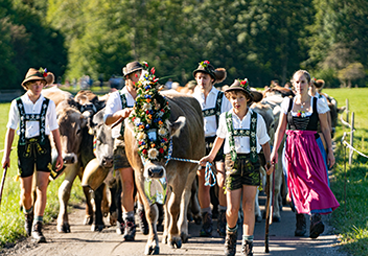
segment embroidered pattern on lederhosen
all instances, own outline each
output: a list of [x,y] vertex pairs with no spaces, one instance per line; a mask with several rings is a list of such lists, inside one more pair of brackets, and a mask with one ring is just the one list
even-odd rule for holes
[[49,99],[45,98],[42,104],[41,110],[40,114],[29,114],[25,113],[25,111],[23,103],[20,97],[16,99],[18,109],[20,114],[20,130],[19,141],[19,145],[25,145],[26,143],[26,139],[25,135],[26,129],[26,122],[29,121],[38,121],[40,129],[39,133],[40,133],[39,137],[40,139],[39,143],[42,145],[44,144],[46,136],[45,132],[46,130],[45,119],[46,121],[46,114],[49,102]]
[[236,162],[237,154],[235,148],[235,142],[234,137],[237,136],[249,136],[250,138],[250,159],[252,163],[256,163],[258,161],[256,133],[257,123],[257,114],[258,113],[254,112],[251,114],[251,118],[250,129],[234,129],[233,125],[232,116],[232,112],[231,114],[230,111],[226,113],[226,122],[229,134],[230,153],[231,155],[232,161]]
[[223,92],[219,91],[218,95],[217,96],[215,107],[210,109],[202,110],[203,117],[216,116],[216,124],[218,128],[219,117],[221,114],[221,108],[223,96]]
[[[122,109],[129,108],[135,107],[133,106],[128,106],[127,104],[127,100],[125,95],[121,89],[120,92],[120,96],[122,107]],[[125,129],[124,122],[121,123],[120,135],[124,137],[124,133]]]

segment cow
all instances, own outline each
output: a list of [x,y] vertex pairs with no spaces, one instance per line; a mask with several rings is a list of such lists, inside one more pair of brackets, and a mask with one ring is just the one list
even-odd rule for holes
[[[173,247],[181,248],[182,241],[186,241],[188,237],[187,206],[191,195],[191,188],[196,175],[198,164],[188,162],[171,160],[165,165],[165,160],[155,161],[147,160],[144,164],[138,153],[138,144],[135,137],[134,126],[128,118],[124,120],[125,129],[124,138],[126,147],[125,149],[128,160],[134,170],[137,189],[142,196],[147,219],[149,226],[149,236],[144,252],[146,255],[151,254],[159,254],[159,244],[156,224],[158,217],[158,207],[155,203],[151,205],[149,199],[145,193],[144,182],[146,178],[158,180],[166,177],[168,188],[168,194],[165,206],[165,215],[163,241]],[[201,108],[197,100],[190,96],[182,95],[176,92],[167,91],[160,94],[165,96],[170,108],[171,113],[168,125],[173,148],[172,155],[178,158],[197,160],[201,159],[205,154],[205,144],[203,126],[203,120]]]
[[[263,99],[259,104],[265,105],[269,106],[272,110],[273,115],[274,119],[274,123],[273,132],[271,130],[269,133],[271,140],[271,145],[273,144],[274,134],[277,129],[279,123],[279,119],[281,111],[281,104],[284,97],[294,96],[292,90],[279,86],[275,86],[270,88],[263,93]],[[272,219],[275,222],[281,222],[281,217],[280,210],[282,205],[281,198],[282,187],[286,188],[286,186],[283,186],[284,182],[283,173],[282,158],[282,154],[284,142],[282,142],[279,148],[278,153],[279,158],[278,163],[275,168],[274,175],[274,187],[273,196],[274,208]],[[259,222],[261,220],[259,205],[256,205],[256,217]]]
[[90,127],[93,131],[94,137],[94,152],[96,158],[90,161],[87,166],[83,175],[82,186],[90,188],[94,191],[96,207],[95,206],[96,223],[103,226],[103,223],[101,209],[101,200],[106,194],[104,190],[106,185],[110,189],[111,199],[111,204],[109,208],[110,218],[110,224],[113,225],[117,222],[117,233],[122,234],[121,225],[122,221],[121,194],[121,184],[119,174],[113,175],[113,155],[114,139],[112,138],[111,129],[103,122],[104,109],[102,109],[94,115]]

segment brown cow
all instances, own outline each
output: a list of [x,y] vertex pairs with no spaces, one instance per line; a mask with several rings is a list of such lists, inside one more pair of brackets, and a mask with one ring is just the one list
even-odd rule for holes
[[[145,250],[146,255],[159,253],[159,244],[156,226],[159,212],[156,204],[150,205],[149,200],[145,194],[144,183],[145,178],[150,177],[149,172],[155,172],[154,179],[160,179],[166,175],[168,187],[168,196],[165,206],[165,213],[164,232],[163,243],[168,242],[169,246],[181,248],[182,242],[182,237],[185,242],[188,236],[187,207],[191,193],[191,189],[198,165],[191,163],[171,160],[166,167],[164,159],[160,162],[154,161],[147,161],[144,166],[138,152],[138,147],[134,132],[133,124],[127,119],[125,119],[125,133],[126,153],[129,161],[135,172],[135,176],[137,187],[143,198],[146,215],[149,226],[149,236]],[[169,120],[170,134],[173,144],[173,157],[198,160],[205,155],[205,148],[203,126],[203,119],[200,105],[196,99],[192,97],[179,94],[175,92],[168,91],[163,93],[168,101],[171,112]]]

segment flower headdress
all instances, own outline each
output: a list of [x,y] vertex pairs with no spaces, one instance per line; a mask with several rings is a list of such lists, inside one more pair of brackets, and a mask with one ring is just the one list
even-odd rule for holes
[[203,68],[207,68],[210,63],[208,60],[206,60],[201,62],[200,63],[200,64]]
[[154,67],[150,69],[148,63],[144,62],[143,71],[139,80],[135,85],[137,89],[137,95],[134,110],[130,116],[130,120],[134,125],[135,138],[136,138],[138,145],[138,154],[145,159],[160,161],[168,153],[169,133],[168,120],[170,116],[170,109],[168,105],[168,101],[161,95],[159,94],[160,86],[158,83],[159,78],[155,77],[155,69]]
[[245,80],[238,79],[239,83],[240,83],[240,87],[245,88],[243,89],[249,90],[249,86],[248,88],[249,83],[247,78],[243,79]]

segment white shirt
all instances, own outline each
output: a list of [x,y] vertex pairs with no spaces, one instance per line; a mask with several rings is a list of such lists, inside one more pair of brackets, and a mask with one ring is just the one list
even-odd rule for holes
[[[194,92],[192,96],[196,98],[200,104],[203,111],[204,110],[215,108],[216,104],[217,97],[219,92],[220,91],[213,87],[212,88],[208,95],[206,99],[205,100],[204,94],[199,90]],[[217,135],[216,134],[217,126],[216,121],[216,117],[215,115],[207,117],[204,117],[204,127],[205,137],[209,137]],[[221,114],[228,111],[232,109],[232,106],[230,102],[225,96],[225,94],[224,94],[222,99],[221,110]]]
[[[327,104],[326,98],[320,97],[322,98],[317,97],[317,110],[318,114],[323,114],[329,111],[331,111],[330,110]],[[281,109],[284,114],[287,115],[288,110],[289,106],[290,98],[287,97],[286,96],[281,104]],[[307,116],[311,116],[313,112],[313,96],[311,96],[311,98],[310,107],[308,113],[306,110],[305,115]],[[299,113],[291,111],[292,116],[295,116]],[[291,110],[293,108],[295,101],[295,97],[293,103]]]
[[[120,95],[120,91],[116,91],[112,93],[111,94],[106,104],[104,117],[104,121],[105,123],[107,117],[112,115],[116,112],[120,110],[122,110],[122,104]],[[135,103],[135,100],[131,94],[127,91],[126,87],[122,88],[122,92],[125,96],[127,100],[127,106],[129,107],[133,107]],[[120,136],[121,124],[118,125],[112,129],[112,136],[113,138],[117,138]]]
[[[52,100],[50,100],[48,106],[45,119],[45,134],[49,135],[51,131],[55,130],[59,128],[57,121],[56,115],[55,104]],[[41,93],[40,98],[34,103],[30,100],[28,95],[25,94],[21,96],[22,103],[23,101],[24,110],[26,114],[40,114],[41,112],[42,104],[45,98]],[[20,114],[17,105],[16,100],[13,100],[10,107],[9,116],[7,127],[8,128],[15,130],[18,128],[20,121]],[[39,136],[40,132],[39,121],[26,121],[25,126],[26,127],[25,136],[27,138],[31,138]],[[17,133],[19,136],[20,132],[18,129]]]
[[[256,134],[257,144],[257,153],[261,152],[261,146],[268,142],[270,138],[267,133],[267,129],[263,117],[257,113],[257,127]],[[224,143],[224,153],[226,154],[230,153],[229,134],[227,127],[226,118],[226,113],[222,113],[220,117],[219,122],[219,128],[217,131],[217,136],[220,138],[225,139]],[[234,113],[233,108],[230,112],[232,115],[233,129],[250,129],[251,117],[253,111],[248,108],[248,112],[242,120]],[[234,139],[236,152],[240,154],[250,154],[250,136],[235,136]]]

